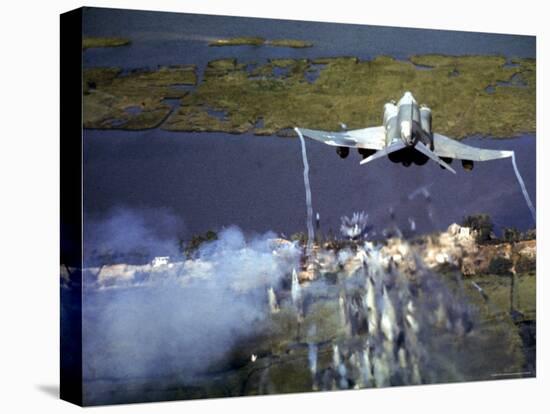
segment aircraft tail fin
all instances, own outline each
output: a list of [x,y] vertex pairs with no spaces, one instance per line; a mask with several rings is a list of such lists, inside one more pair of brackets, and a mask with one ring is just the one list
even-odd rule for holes
[[364,159],[359,163],[362,165],[368,163],[384,156],[386,156],[392,153],[402,149],[405,148],[406,145],[400,140],[378,151],[374,154]]
[[444,168],[455,174],[456,174],[456,172],[449,164],[442,160],[424,144],[421,142],[417,142],[414,148],[429,158],[437,163]]

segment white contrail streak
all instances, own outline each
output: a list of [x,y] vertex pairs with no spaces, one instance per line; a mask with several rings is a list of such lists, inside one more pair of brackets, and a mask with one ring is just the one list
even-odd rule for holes
[[511,157],[515,173],[520,186],[524,197],[528,207],[529,208],[532,215],[533,220],[536,225],[536,212],[528,193],[523,180],[518,169],[515,158],[515,152],[512,152],[512,157]]
[[307,227],[308,231],[307,252],[308,257],[312,250],[312,246],[314,237],[313,222],[313,211],[312,206],[311,191],[309,179],[309,167],[306,150],[305,141],[302,134],[298,128],[293,128],[297,133],[299,137],[301,142],[302,156],[304,167],[304,182],[306,194],[307,214]]

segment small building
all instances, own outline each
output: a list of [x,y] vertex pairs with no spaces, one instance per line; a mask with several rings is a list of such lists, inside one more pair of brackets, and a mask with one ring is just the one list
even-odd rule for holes
[[154,258],[151,263],[152,267],[158,267],[164,265],[168,265],[170,257],[168,256],[158,256]]

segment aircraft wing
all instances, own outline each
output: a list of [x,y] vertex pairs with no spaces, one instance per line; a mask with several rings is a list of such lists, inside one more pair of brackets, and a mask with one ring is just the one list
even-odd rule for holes
[[513,151],[505,151],[484,149],[473,147],[439,134],[433,133],[434,152],[437,156],[441,157],[465,160],[474,161],[486,161],[510,157],[513,157]]
[[315,140],[322,142],[329,145],[346,147],[361,148],[376,150],[382,150],[385,146],[385,129],[382,125],[378,127],[374,127],[340,132],[333,132],[317,130],[313,130],[302,128],[298,128],[303,135]]

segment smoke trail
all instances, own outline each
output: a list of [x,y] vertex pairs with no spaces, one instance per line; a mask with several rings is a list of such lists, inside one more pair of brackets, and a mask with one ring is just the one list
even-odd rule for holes
[[311,190],[309,180],[309,168],[306,150],[305,142],[303,136],[298,128],[294,128],[298,135],[300,139],[301,143],[302,155],[304,167],[304,182],[306,193],[307,215],[307,227],[308,231],[307,252],[307,256],[311,253],[314,236],[313,223],[313,213],[311,195]]
[[523,180],[518,169],[515,158],[515,152],[512,152],[512,161],[516,177],[519,183],[524,197],[528,207],[529,208],[533,218],[533,220],[536,224],[536,212],[527,191]]
[[298,278],[298,276],[295,269],[293,269],[292,271],[291,292],[292,303],[297,307],[301,298],[301,290]]

